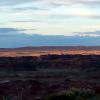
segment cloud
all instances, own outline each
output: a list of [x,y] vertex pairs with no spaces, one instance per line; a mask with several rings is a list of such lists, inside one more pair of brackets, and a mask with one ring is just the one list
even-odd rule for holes
[[[92,5],[98,5],[100,4],[100,0],[10,0],[12,1],[5,0],[1,0],[0,3],[2,6],[3,4],[7,6],[6,4],[8,4],[9,8],[5,9],[7,8],[2,8],[4,9],[8,10],[6,9],[10,10],[8,11],[12,10],[12,13],[13,15],[18,13],[18,15],[22,15],[21,14],[25,16],[27,13],[28,11],[28,15],[30,11],[33,15],[37,15],[35,14],[39,15],[39,14],[44,16],[46,15],[50,16],[48,15],[52,16],[55,15],[53,16],[57,15],[58,17],[61,16],[63,17],[64,16],[68,17],[66,16],[79,17],[77,16],[82,17],[88,18],[99,19],[100,17],[100,15],[99,10],[97,11],[96,7],[93,7],[91,8]],[[58,12],[56,12],[52,11],[56,9],[57,10],[58,8]],[[83,5],[88,5],[91,7],[87,7]],[[98,8],[99,9],[100,9],[100,7]],[[11,6],[12,5],[14,6]],[[17,5],[19,6],[16,6]],[[62,14],[63,13],[65,14]]]
[[32,2],[30,3],[40,2],[44,2],[48,3],[52,5],[58,6],[72,4],[80,4],[91,5],[89,6],[94,5],[99,5],[100,4],[100,0],[0,0],[0,4],[3,5],[12,5],[13,4],[14,5],[26,3]]
[[9,28],[0,28],[0,37],[11,37],[20,36],[18,37],[23,36],[26,34],[28,35],[26,36],[31,36],[29,35],[34,33],[32,32],[37,29],[23,29]]
[[19,21],[15,20],[17,21],[11,21],[14,22],[25,23],[36,22],[40,22],[40,20],[17,20]]
[[[100,36],[97,37],[93,36],[76,36],[78,35],[74,36],[65,36],[61,35],[63,36],[59,35],[60,36],[54,35],[35,35],[37,34],[33,35],[24,34],[20,34],[17,36],[15,36],[11,37],[13,36],[9,37],[11,36],[1,37],[0,35],[0,48],[13,48],[17,47],[30,46],[78,46],[76,45],[80,46],[84,45],[85,46],[98,46],[96,45],[100,46]],[[86,31],[85,34],[88,34]],[[92,32],[88,33],[91,34],[91,33]],[[80,32],[79,34],[81,34]]]
[[100,5],[100,0],[78,0],[78,3],[89,5],[91,6],[92,5]]
[[[75,45],[73,46],[80,45],[99,45],[100,39],[100,31],[88,32],[83,32],[71,33],[73,34],[68,36],[60,35],[42,35],[38,34],[38,35],[36,34],[30,35],[27,33],[28,31],[26,30],[28,29],[20,30],[19,30],[15,28],[0,28],[0,48],[12,48],[26,46],[58,46],[56,45],[60,46]],[[25,33],[21,31],[26,31],[26,32],[26,33]]]
[[[55,6],[61,6],[66,5],[64,6],[69,5],[79,4],[91,6],[94,5],[100,5],[100,0],[42,0],[47,2],[50,4],[51,4]],[[40,0],[40,1],[41,1],[41,0]]]
[[20,11],[29,10],[49,10],[45,8],[35,7],[16,7],[12,9],[15,10]]
[[10,1],[6,0],[0,0],[0,5],[4,5],[2,6],[7,5],[5,6],[9,5],[7,6],[12,5],[16,5],[25,3],[39,1],[37,0],[8,0]]
[[6,35],[7,37],[10,36],[17,35],[21,33],[20,31],[22,31],[14,28],[0,28],[0,37],[3,36],[5,37]]
[[0,33],[3,33],[1,34],[5,33],[9,33],[12,32],[10,33],[15,32],[19,30],[12,28],[0,28]]
[[100,37],[100,31],[97,31],[93,32],[83,32],[77,33],[79,32],[73,33],[75,37],[76,36],[87,37],[87,36],[90,37]]
[[[28,32],[34,34],[34,33],[49,34],[54,34],[52,33],[59,34],[64,34],[62,35],[70,34],[77,31],[77,32],[90,31],[98,30],[100,27],[96,27],[97,25],[100,26],[99,24],[100,22],[100,8],[98,5],[100,4],[100,0],[0,0],[0,20],[1,18],[0,23],[0,27],[11,27],[13,30],[14,28],[21,29],[16,31],[12,30],[13,31],[8,30],[6,31],[9,31],[9,35],[11,32],[12,34],[15,33],[23,32],[28,33]],[[88,36],[85,32],[84,35],[84,36]],[[94,26],[97,28],[92,28],[92,26]],[[79,34],[77,33],[77,35],[81,35]],[[87,27],[88,25],[89,27],[89,28]],[[32,28],[36,27],[35,28],[35,29]],[[91,36],[93,35],[92,33]],[[25,29],[27,30],[24,30]]]
[[[20,36],[24,36],[26,34],[28,36],[30,36],[30,33],[32,37],[32,33],[34,35],[33,31],[37,29],[29,29],[31,30],[27,29],[20,30],[13,28],[0,28],[0,37],[8,37],[17,36],[17,34],[20,38]],[[82,37],[98,37],[99,36],[100,38],[100,31],[95,31],[93,32],[73,32],[75,33],[65,35],[65,36],[69,36],[73,37],[77,36]],[[44,34],[43,36],[45,36]],[[59,34],[58,36],[60,36]],[[51,34],[51,36],[52,36],[52,35]],[[63,36],[63,35],[62,34],[62,36]]]
[[98,10],[97,12],[97,9],[91,9],[83,7],[75,7],[74,9],[74,7],[70,10],[70,14],[73,16],[74,16],[78,17],[76,16],[87,18],[94,18],[97,19],[95,18],[99,19],[100,18],[100,14]]

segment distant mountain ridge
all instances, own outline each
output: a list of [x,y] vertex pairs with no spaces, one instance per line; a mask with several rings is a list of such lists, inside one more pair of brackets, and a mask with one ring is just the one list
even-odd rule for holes
[[100,46],[39,46],[35,47],[26,47],[12,48],[0,48],[0,51],[12,51],[12,50],[14,51],[19,50],[17,51],[23,50],[21,51],[30,50],[34,50],[32,51],[37,50],[100,50]]
[[32,47],[43,46],[100,46],[100,37],[88,37],[82,36],[84,37],[80,36],[71,36],[55,35],[37,35],[33,34],[35,35],[21,34],[8,34],[10,35],[6,34],[7,35],[3,34],[5,35],[0,35],[0,48],[12,48],[32,46]]

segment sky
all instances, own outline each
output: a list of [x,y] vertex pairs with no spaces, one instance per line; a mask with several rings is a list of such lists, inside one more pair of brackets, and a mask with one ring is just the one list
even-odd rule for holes
[[[53,35],[58,35],[73,36],[77,36],[75,35],[82,36],[96,36],[100,35],[98,33],[96,34],[100,29],[100,0],[0,0],[0,28],[1,30],[5,28],[15,29],[19,30],[18,33],[33,34]],[[89,35],[88,33],[89,31]]]
[[[1,40],[4,40],[5,37],[11,37],[11,38],[17,35],[21,35],[19,37],[25,36],[22,34],[33,36],[34,34],[37,35],[42,35],[46,36],[50,35],[52,36],[59,35],[69,37],[88,37],[92,38],[95,37],[100,37],[100,0],[0,0],[0,41],[2,45],[4,45],[3,44]],[[1,44],[0,47],[2,47]]]

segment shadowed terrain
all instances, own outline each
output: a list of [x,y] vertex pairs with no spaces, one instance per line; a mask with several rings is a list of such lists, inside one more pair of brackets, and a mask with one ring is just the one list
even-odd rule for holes
[[[72,89],[78,89],[81,91],[79,92],[86,90],[86,94],[88,90],[89,91],[93,94],[94,97],[89,99],[85,99],[86,100],[99,100],[100,98],[100,56],[98,52],[100,52],[99,49],[89,49],[80,47],[80,49],[66,48],[65,46],[65,50],[63,47],[62,49],[57,47],[50,50],[49,51],[48,47],[44,48],[43,47],[39,49],[35,48],[26,49],[28,48],[12,49],[14,50],[10,49],[9,50],[5,49],[1,49],[0,64],[0,100],[54,100],[53,98],[58,96],[59,98],[59,93],[61,93],[60,97],[61,95],[62,97],[62,92],[65,91],[64,93],[67,95],[66,92]],[[12,55],[12,52],[17,53],[17,54]],[[66,100],[64,99],[58,99],[61,100]],[[67,99],[70,100],[75,100],[73,99]],[[65,98],[67,98],[66,95]],[[83,100],[85,100],[84,99],[80,99]],[[27,54],[25,53],[28,52]]]

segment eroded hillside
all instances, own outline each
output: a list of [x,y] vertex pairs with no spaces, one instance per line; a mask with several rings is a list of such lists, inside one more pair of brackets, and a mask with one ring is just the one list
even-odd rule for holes
[[60,55],[56,54],[47,54],[49,55],[33,56],[27,56],[7,57],[0,57],[0,98],[1,96],[0,100],[4,100],[3,98],[7,96],[7,98],[14,99],[15,98],[18,100],[39,100],[46,95],[61,91],[67,90],[71,88],[79,88],[93,91],[94,92],[97,94],[100,94],[100,55],[82,55],[78,54],[76,55],[64,54]]

